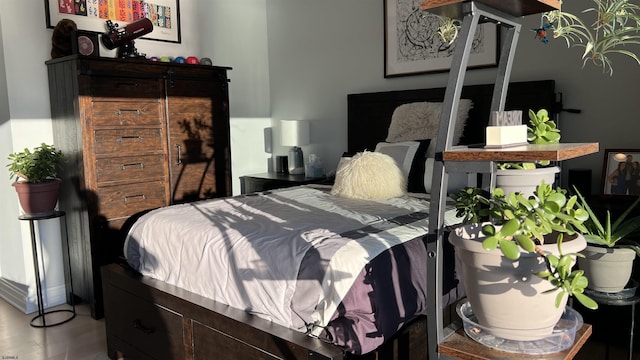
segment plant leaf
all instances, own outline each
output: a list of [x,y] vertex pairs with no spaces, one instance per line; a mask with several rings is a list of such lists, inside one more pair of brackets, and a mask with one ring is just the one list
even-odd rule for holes
[[511,260],[515,260],[519,259],[520,255],[520,249],[518,245],[514,242],[510,240],[505,240],[503,239],[499,241],[500,250],[501,250],[504,256]]

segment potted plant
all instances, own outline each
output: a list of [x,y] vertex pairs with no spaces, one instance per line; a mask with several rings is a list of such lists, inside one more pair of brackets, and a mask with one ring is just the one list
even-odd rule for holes
[[[550,166],[550,161],[537,161],[539,162],[501,163],[497,164],[498,169],[496,172],[496,186],[501,188],[507,192],[520,192],[527,196],[533,194],[537,185],[543,182],[550,184],[554,184],[556,175],[561,169],[556,166]],[[528,113],[529,121],[527,128],[527,142],[531,144],[552,144],[559,143],[561,134],[554,121],[550,119],[547,109],[541,109],[536,112],[530,109]]]
[[466,188],[452,195],[456,202],[457,215],[463,219],[462,224],[452,229],[449,240],[454,245],[456,254],[462,265],[462,276],[467,297],[479,324],[493,330],[494,335],[507,339],[518,340],[535,340],[550,334],[562,315],[569,296],[573,296],[587,308],[596,309],[598,303],[583,293],[589,282],[582,271],[573,269],[580,251],[586,247],[586,241],[580,233],[586,231],[583,223],[590,215],[580,207],[576,196],[568,197],[564,189],[554,189],[548,184],[540,183],[533,195],[527,198],[521,193],[506,194],[503,189],[497,188],[490,194],[476,188]]
[[611,54],[626,55],[640,64],[640,58],[629,45],[637,45],[640,41],[640,6],[628,0],[592,0],[595,6],[584,10],[582,14],[593,14],[593,22],[591,26],[585,25],[584,21],[577,16],[560,10],[551,11],[542,15],[543,28],[552,28],[554,38],[564,38],[568,47],[575,46],[585,48],[582,56],[583,66],[590,61],[593,65],[602,67],[603,72],[609,71],[612,76],[613,70],[612,62],[610,58]]
[[636,256],[640,256],[640,247],[636,242],[626,239],[627,236],[640,228],[640,216],[626,219],[640,202],[640,196],[612,223],[610,211],[607,210],[602,223],[592,210],[587,201],[579,191],[575,189],[582,206],[589,213],[589,219],[584,223],[586,230],[584,236],[588,244],[578,261],[579,266],[591,280],[589,288],[596,291],[608,293],[614,293],[622,291],[629,282],[633,268],[633,263]]
[[60,150],[56,150],[54,146],[43,143],[39,146],[30,151],[27,147],[21,152],[16,152],[9,154],[8,159],[10,161],[7,165],[10,172],[10,179],[17,180],[12,184],[15,188],[19,198],[20,203],[24,212],[29,215],[43,215],[48,214],[54,211],[57,200],[57,196],[61,180],[57,177],[57,172],[61,165],[64,158],[63,154]]

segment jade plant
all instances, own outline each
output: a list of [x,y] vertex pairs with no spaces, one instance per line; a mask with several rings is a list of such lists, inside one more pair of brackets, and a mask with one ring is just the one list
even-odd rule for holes
[[[477,188],[467,187],[452,195],[456,203],[457,216],[463,219],[463,224],[482,224],[482,233],[486,236],[482,244],[484,249],[488,251],[499,249],[506,258],[512,261],[518,261],[522,250],[543,258],[547,269],[535,275],[548,281],[554,287],[546,292],[558,292],[555,299],[556,308],[560,305],[565,295],[573,296],[588,309],[596,309],[599,305],[583,292],[589,283],[582,270],[573,270],[577,257],[582,255],[575,253],[563,253],[562,246],[565,236],[573,236],[587,231],[583,223],[589,219],[589,213],[580,206],[577,195],[568,196],[566,190],[559,188],[554,189],[549,185],[543,183],[538,185],[534,195],[527,198],[518,192],[507,194],[501,189],[496,188],[490,193]],[[557,243],[558,256],[543,251],[540,245],[553,242]]]
[[[536,112],[530,109],[528,113],[529,121],[529,125],[527,125],[527,141],[531,144],[549,144],[558,143],[561,137],[560,132],[555,123],[552,119],[550,119],[548,111],[545,109],[541,109]],[[498,163],[497,167],[501,169],[534,169],[538,166],[547,166],[551,163],[548,161],[537,161],[539,162],[502,163]]]
[[56,150],[54,146],[43,143],[32,150],[26,148],[20,152],[15,152],[8,155],[9,164],[7,164],[10,174],[10,179],[20,180],[31,183],[39,183],[51,180],[57,178],[57,172],[63,162],[64,156],[60,150]]

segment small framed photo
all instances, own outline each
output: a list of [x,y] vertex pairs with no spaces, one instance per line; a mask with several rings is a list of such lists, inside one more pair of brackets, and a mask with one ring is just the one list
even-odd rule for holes
[[640,196],[640,149],[606,149],[604,157],[602,179],[602,194],[616,196]]

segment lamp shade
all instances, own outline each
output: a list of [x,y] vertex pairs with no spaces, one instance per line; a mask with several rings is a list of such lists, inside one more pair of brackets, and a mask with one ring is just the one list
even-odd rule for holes
[[298,146],[305,145],[309,143],[309,124],[307,121],[295,120],[280,120],[281,134],[281,145],[286,146]]

